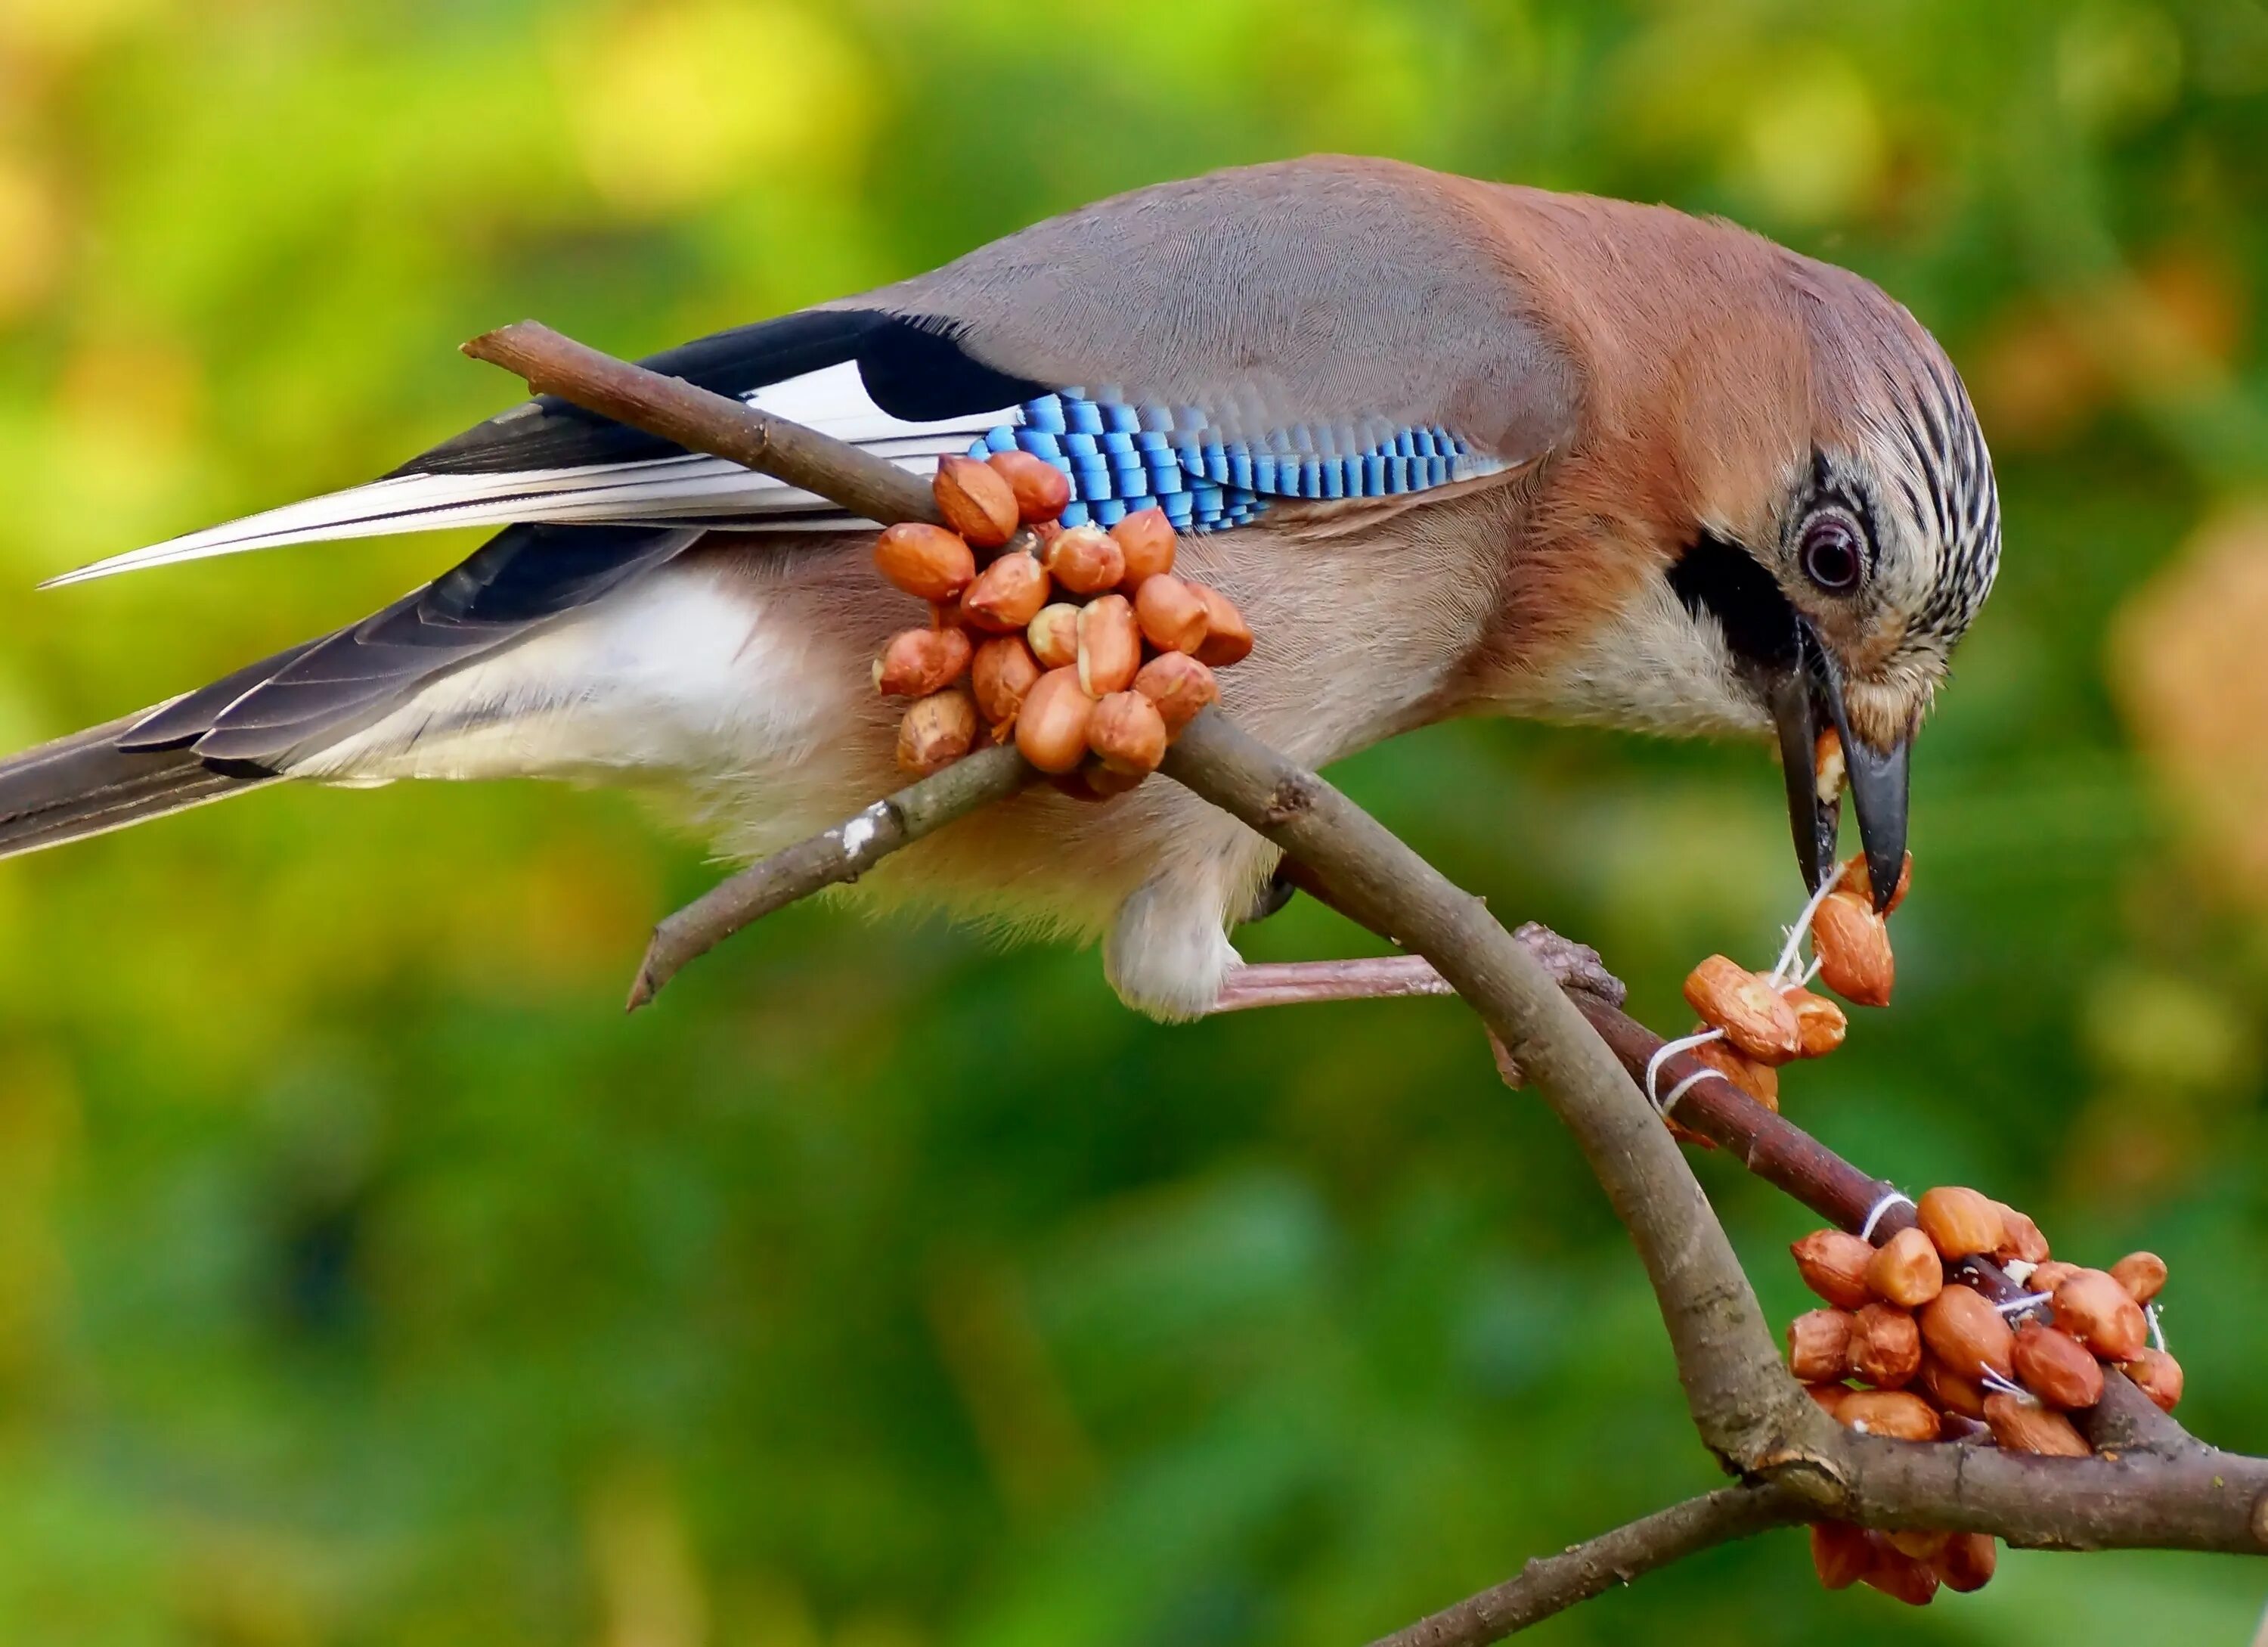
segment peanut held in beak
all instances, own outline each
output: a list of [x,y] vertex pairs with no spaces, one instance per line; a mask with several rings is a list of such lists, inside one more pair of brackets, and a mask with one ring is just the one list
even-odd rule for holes
[[963,456],[941,458],[932,484],[933,496],[946,525],[976,548],[996,549],[1006,543],[1020,522],[1020,510],[1010,482],[988,462]]
[[1009,485],[1023,524],[1036,524],[1055,520],[1071,500],[1070,477],[1049,462],[1025,451],[1011,450],[993,454],[985,461]]
[[924,522],[904,522],[887,528],[878,535],[873,553],[876,567],[887,581],[905,593],[932,602],[948,602],[958,596],[976,575],[975,558],[968,543],[953,532]]
[[[1837,880],[1837,890],[1850,892],[1871,908],[1874,903],[1871,877],[1865,856],[1861,853],[1853,856],[1844,863]],[[1882,912],[1885,916],[1896,912],[1906,897],[1911,881],[1913,860],[1911,852],[1903,855],[1899,879]]]
[[1867,904],[1848,893],[1837,892],[1824,898],[1813,916],[1811,933],[1823,981],[1838,993],[1859,1005],[1881,1007],[1889,1005],[1895,979],[1895,963],[1883,920]]

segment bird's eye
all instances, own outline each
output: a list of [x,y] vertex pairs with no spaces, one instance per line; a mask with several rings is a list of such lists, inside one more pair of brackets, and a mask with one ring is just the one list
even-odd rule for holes
[[1801,550],[1801,565],[1806,576],[1822,590],[1836,594],[1847,593],[1859,584],[1863,568],[1863,558],[1858,530],[1852,521],[1839,514],[1824,514],[1813,521],[1805,530]]

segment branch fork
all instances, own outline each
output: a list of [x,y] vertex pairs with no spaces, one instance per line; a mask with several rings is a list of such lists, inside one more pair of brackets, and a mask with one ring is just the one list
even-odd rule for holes
[[[1697,1180],[1640,1086],[1653,1064],[1663,1091],[1682,1089],[1678,1121],[1839,1228],[1884,1240],[1915,1219],[1895,1185],[1865,1173],[1621,1011],[1622,991],[1593,952],[1533,927],[1508,933],[1489,912],[1328,783],[1207,710],[1170,747],[1161,772],[1283,848],[1285,878],[1402,947],[1404,955],[1303,970],[1253,966],[1231,978],[1217,1011],[1307,1000],[1457,993],[1484,1021],[1507,1077],[1531,1081],[1572,1134],[1632,1240],[1656,1294],[1697,1434],[1737,1482],[1529,1563],[1517,1576],[1383,1639],[1373,1647],[1477,1647],[1690,1554],[1773,1526],[1830,1518],[1873,1528],[1986,1532],[2017,1545],[2057,1548],[2167,1547],[2268,1554],[2268,1460],[2220,1452],[2196,1440],[2114,1370],[2099,1405],[2081,1416],[2095,1457],[2051,1459],[1957,1442],[1909,1444],[1867,1437],[1836,1424],[1787,1374],[1759,1304]],[[518,373],[534,388],[676,442],[777,476],[880,523],[938,518],[929,487],[895,465],[725,397],[602,355],[531,321],[475,338],[464,351]],[[1036,776],[1011,746],[982,750],[875,803],[851,819],[739,873],[658,927],[629,1001],[642,1007],[684,965],[743,926],[813,891],[854,879],[890,853],[1020,789]],[[1960,1278],[1998,1304],[2023,1295],[1990,1259],[1966,1259]]]

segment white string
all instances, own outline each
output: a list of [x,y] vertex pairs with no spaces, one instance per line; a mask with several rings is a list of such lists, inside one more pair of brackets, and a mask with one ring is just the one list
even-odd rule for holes
[[2029,1391],[2005,1377],[1988,1367],[1983,1370],[1979,1383],[1985,1388],[1996,1392],[2014,1396],[2029,1405],[2036,1407],[2042,1405],[2038,1398]]
[[[1690,1036],[1664,1043],[1650,1058],[1646,1070],[1645,1089],[1649,1102],[1660,1111],[1666,1113],[1667,1103],[1658,1096],[1658,1082],[1661,1067],[1672,1055],[1726,1038],[1722,1029],[1711,1028]],[[1685,1088],[1682,1084],[1677,1090],[1681,1095]]]
[[2166,1338],[2161,1325],[2160,1306],[2154,1303],[2146,1306],[2145,1312],[2154,1345],[2162,1354],[2168,1353]]
[[1769,979],[1776,986],[1782,985],[1796,964],[1803,940],[1818,909],[1837,888],[1842,875],[1839,864],[1822,882],[1807,902],[1793,926],[1787,930],[1786,943]]
[[2005,1316],[2016,1315],[2052,1302],[2052,1294],[2038,1293],[2026,1295],[1995,1304],[1996,1311]]
[[1705,1067],[1687,1076],[1670,1090],[1659,1105],[1660,1112],[1666,1119],[1675,1106],[1686,1092],[1701,1082],[1710,1078],[1727,1079],[1720,1071],[1709,1067]]
[[1902,1203],[1913,1208],[1917,1203],[1901,1192],[1892,1190],[1877,1201],[1869,1211],[1859,1232],[1861,1239],[1871,1242],[1876,1224],[1892,1205]]

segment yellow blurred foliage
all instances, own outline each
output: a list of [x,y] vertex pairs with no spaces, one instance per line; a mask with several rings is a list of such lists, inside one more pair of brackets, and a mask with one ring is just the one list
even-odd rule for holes
[[854,43],[810,7],[762,0],[684,0],[681,4],[634,4],[579,18],[558,54],[556,73],[582,164],[593,184],[610,203],[627,211],[659,216],[710,201],[741,188],[814,168],[833,174],[856,166],[870,125],[873,71]]
[[173,0],[0,0],[0,49],[57,57],[77,54],[134,26],[144,25],[173,9]]
[[618,1466],[601,1481],[586,1505],[585,1531],[594,1582],[607,1624],[601,1639],[608,1647],[700,1647],[709,1637],[709,1604],[696,1563],[678,1496],[662,1472],[650,1461],[636,1460]]
[[0,326],[25,315],[51,292],[63,270],[65,233],[63,210],[49,181],[25,158],[0,151]]
[[1807,223],[1830,222],[1862,210],[1881,189],[1885,172],[1885,141],[1874,102],[1865,82],[1848,61],[1833,52],[1815,51],[1793,55],[1761,82],[1749,99],[1732,168],[1736,185],[1779,218]]
[[2268,501],[2234,511],[2198,531],[2170,567],[2130,600],[2113,626],[2110,677],[2139,745],[2162,772],[2202,853],[2208,880],[2257,906],[2268,907]]

